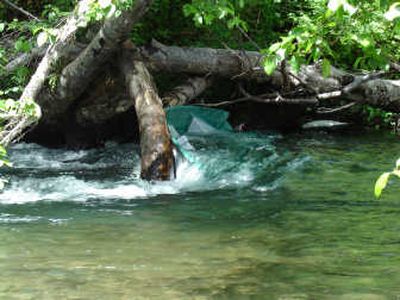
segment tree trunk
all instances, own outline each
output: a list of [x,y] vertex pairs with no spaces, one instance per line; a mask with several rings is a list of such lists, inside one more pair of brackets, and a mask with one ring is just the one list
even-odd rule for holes
[[164,106],[172,106],[183,105],[185,104],[199,95],[208,87],[211,85],[211,79],[206,77],[192,77],[182,84],[176,87],[164,95],[162,99]]
[[133,24],[139,20],[145,13],[153,0],[137,0],[132,8],[123,12],[117,17],[113,17],[105,21],[102,27],[90,43],[80,54],[76,59],[63,69],[55,93],[44,95],[39,104],[47,109],[44,115],[45,121],[62,117],[73,102],[78,97],[85,91],[88,86],[98,74],[97,74],[120,45],[128,36]]
[[118,66],[112,66],[109,64],[103,67],[101,74],[91,83],[91,88],[86,90],[84,94],[76,100],[76,106],[74,106],[72,113],[77,123],[83,127],[98,127],[105,124],[113,118],[134,108],[134,103],[128,95],[125,83],[125,78]]
[[[60,30],[57,36],[56,42],[48,47],[43,57],[36,70],[24,90],[20,98],[20,102],[31,101],[35,101],[40,104],[39,94],[42,90],[46,79],[57,64],[61,61],[64,56],[65,49],[70,45],[77,30],[81,16],[74,13],[68,18],[66,23]],[[1,131],[0,136],[0,141],[3,146],[6,146],[14,140],[18,139],[28,127],[35,123],[38,120],[24,116],[22,116],[13,120],[6,125],[6,128]],[[40,48],[36,51],[32,51],[36,54],[39,54]],[[40,112],[39,112],[38,118],[42,117]],[[22,58],[26,60],[30,58]],[[78,6],[81,4],[81,1]]]
[[[142,17],[153,0],[137,0],[131,9],[123,11],[119,16],[106,20],[101,28],[88,45],[76,58],[63,69],[55,91],[44,90],[45,82],[56,66],[59,67],[60,62],[69,63],[64,58],[72,52],[75,34],[78,28],[79,23],[83,17],[76,13],[69,17],[57,37],[55,44],[49,46],[31,79],[21,95],[20,101],[36,101],[42,109],[43,113],[42,123],[52,125],[60,123],[60,119],[64,119],[67,111],[76,98],[84,92],[103,65],[118,48],[121,42],[127,38],[133,24]],[[14,140],[21,136],[24,131],[36,121],[26,117],[22,117],[7,124],[7,128],[0,133],[0,140],[5,147]],[[40,55],[40,48],[30,56],[24,57],[9,66],[10,70],[21,64],[28,63],[32,55]],[[83,3],[79,2],[77,7]]]
[[125,52],[123,53],[120,64],[123,73],[124,73],[129,95],[133,99],[138,119],[140,136],[141,158],[141,178],[147,180],[169,180],[173,172],[174,160],[170,135],[167,126],[165,113],[163,109],[161,100],[158,96],[156,89],[151,76],[144,64],[141,62],[133,62],[132,56]]
[[[211,75],[240,80],[251,80],[270,85],[282,90],[287,83],[292,89],[302,86],[321,100],[335,98],[339,98],[364,103],[398,112],[400,112],[400,80],[388,80],[377,78],[375,76],[365,79],[366,75],[354,75],[332,67],[330,76],[325,78],[322,74],[322,67],[318,64],[303,66],[297,74],[287,67],[279,66],[271,76],[267,76],[263,70],[262,64],[263,56],[259,52],[251,51],[238,51],[221,49],[201,48],[189,48],[166,46],[154,41],[150,46],[140,47],[134,51],[134,58],[145,62],[151,69],[165,71],[173,73],[185,73],[198,76]],[[285,82],[284,77],[289,77],[289,82]]]
[[148,66],[151,69],[175,73],[185,73],[199,76],[210,75],[214,75],[223,77],[253,80],[264,82],[271,82],[281,86],[281,75],[277,73],[270,77],[265,76],[265,72],[259,68],[262,62],[263,57],[259,52],[253,51],[238,51],[221,49],[205,48],[190,48],[170,46],[166,46],[154,40],[149,46],[137,48],[135,52],[135,59],[144,61]]

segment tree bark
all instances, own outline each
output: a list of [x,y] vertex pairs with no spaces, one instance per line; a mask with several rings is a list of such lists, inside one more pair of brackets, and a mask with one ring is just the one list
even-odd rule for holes
[[211,85],[211,79],[207,77],[192,77],[182,84],[176,87],[164,95],[162,99],[164,106],[172,106],[183,105],[185,104],[199,95],[208,87]]
[[274,76],[265,76],[265,72],[258,67],[262,64],[263,57],[259,52],[253,51],[239,51],[222,49],[204,48],[190,48],[170,46],[166,46],[154,40],[147,46],[137,48],[135,52],[135,59],[144,61],[150,69],[175,73],[185,73],[199,76],[210,75],[232,78],[241,78],[249,80],[254,80],[262,82],[272,82],[281,85],[281,77],[279,73],[274,74]]
[[[79,55],[76,59],[63,69],[60,79],[55,91],[44,90],[45,82],[54,68],[60,64],[63,60],[76,47],[73,47],[75,34],[82,16],[76,13],[67,19],[66,24],[62,27],[55,43],[48,47],[35,72],[22,94],[20,99],[21,101],[32,100],[36,101],[42,109],[43,113],[42,122],[47,124],[54,125],[64,118],[66,111],[77,97],[84,92],[88,85],[105,62],[116,50],[121,42],[127,38],[132,26],[146,11],[153,0],[137,0],[132,8],[123,12],[117,17],[113,17],[105,21],[100,30],[87,47]],[[9,124],[8,130],[3,130],[0,135],[0,141],[3,141],[5,146],[21,135],[23,131],[37,121],[29,118],[22,117],[20,121]],[[17,65],[25,63],[34,55],[40,55],[40,48],[30,56],[22,57],[22,61],[17,61],[15,65],[9,66],[11,71]],[[81,5],[81,1],[77,6]]]
[[[33,48],[30,52],[21,54],[16,57],[8,63],[5,67],[5,71],[8,73],[14,72],[18,67],[26,66],[37,67],[34,62],[43,58],[46,52],[50,45],[47,43],[39,47]],[[80,53],[87,45],[83,43],[79,43],[75,41],[67,44],[63,50],[62,53],[63,62],[69,63],[77,57]]]
[[[23,92],[20,99],[23,100],[28,99],[38,101],[38,94],[43,88],[45,81],[48,77],[50,73],[56,65],[60,62],[64,55],[63,54],[65,48],[70,45],[71,41],[74,37],[75,34],[78,29],[78,23],[82,17],[77,14],[72,14],[67,20],[66,24],[62,27],[57,37],[56,42],[48,47],[44,56],[38,66],[35,72],[28,83]],[[80,2],[78,6],[81,4]]]
[[73,110],[73,114],[76,121],[81,127],[98,127],[106,123],[111,119],[131,109],[134,107],[134,103],[128,95],[125,83],[125,78],[118,66],[112,66],[108,64],[103,71],[91,84],[91,88],[86,90],[84,94],[76,100],[76,105]]
[[[354,75],[332,67],[330,76],[325,78],[322,74],[322,69],[319,63],[302,67],[298,73],[294,72],[287,67],[278,66],[277,70],[268,77],[263,70],[262,64],[263,56],[259,52],[251,51],[238,51],[221,49],[201,48],[188,48],[167,46],[154,41],[150,46],[140,47],[134,51],[134,58],[145,62],[151,70],[165,71],[173,73],[185,73],[199,76],[212,75],[240,80],[251,80],[270,85],[282,90],[285,83],[284,77],[288,76],[289,80],[288,84],[293,88],[302,86],[317,97],[321,94],[326,94],[319,99],[334,98],[340,98],[400,112],[400,80],[388,80],[377,78],[372,78],[368,80],[362,80],[366,75]],[[356,87],[351,89],[345,88],[353,83],[357,83]]]
[[120,64],[122,72],[124,73],[129,95],[134,101],[135,108],[137,115],[139,126],[141,154],[141,178],[147,180],[169,180],[173,172],[174,160],[170,135],[167,126],[165,113],[163,109],[161,100],[158,96],[156,89],[151,76],[144,64],[141,62],[134,62],[130,54],[123,53]]
[[[29,101],[34,101],[40,104],[39,94],[43,89],[45,81],[48,77],[50,73],[54,68],[63,58],[65,53],[65,49],[70,45],[78,28],[78,24],[82,16],[74,12],[67,20],[66,24],[61,28],[57,36],[56,42],[48,47],[34,74],[25,88],[20,98],[20,102]],[[21,117],[8,123],[5,128],[0,134],[0,141],[4,147],[6,146],[14,140],[19,138],[26,129],[38,120],[24,116]],[[38,117],[38,118],[42,117],[40,112]],[[77,6],[81,5],[81,1]]]
[[52,119],[57,119],[63,116],[74,100],[82,94],[97,75],[103,66],[116,51],[120,45],[128,36],[133,24],[139,20],[145,13],[153,0],[137,0],[132,8],[123,12],[117,17],[112,17],[106,21],[87,47],[82,51],[78,57],[67,66],[63,70],[55,92],[50,94],[43,95],[39,104],[47,109],[44,115],[44,119],[50,123]]

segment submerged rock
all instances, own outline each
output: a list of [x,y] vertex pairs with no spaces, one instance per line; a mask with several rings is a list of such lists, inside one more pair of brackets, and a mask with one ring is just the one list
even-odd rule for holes
[[302,125],[302,129],[307,129],[305,130],[314,129],[327,129],[331,130],[333,129],[337,129],[349,126],[349,123],[342,122],[331,120],[314,120],[316,121],[311,121],[306,123]]

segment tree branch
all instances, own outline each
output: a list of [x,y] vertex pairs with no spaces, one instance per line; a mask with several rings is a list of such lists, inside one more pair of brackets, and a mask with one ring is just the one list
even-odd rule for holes
[[316,111],[317,114],[322,115],[330,114],[340,112],[348,109],[352,107],[358,103],[356,102],[352,102],[345,105],[335,108],[330,109],[328,108],[321,108]]
[[29,12],[18,6],[7,0],[0,0],[1,1],[7,5],[11,7],[16,10],[32,19],[33,19],[35,20],[40,22],[43,21]]

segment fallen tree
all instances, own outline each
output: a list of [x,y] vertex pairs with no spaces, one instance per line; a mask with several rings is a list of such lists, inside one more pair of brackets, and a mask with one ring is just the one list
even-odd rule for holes
[[[186,48],[169,46],[153,41],[151,45],[137,48],[134,55],[134,59],[143,61],[153,70],[175,73],[185,73],[199,76],[209,75],[229,78],[236,81],[255,81],[261,84],[270,85],[279,90],[288,90],[287,86],[292,90],[290,94],[298,87],[306,88],[311,98],[320,101],[339,98],[369,104],[394,111],[400,112],[400,80],[391,80],[381,79],[386,73],[353,74],[331,67],[330,76],[326,77],[322,75],[322,67],[319,63],[308,66],[302,66],[298,73],[293,71],[285,64],[281,64],[274,73],[269,76],[265,74],[263,67],[263,56],[260,52],[204,48]],[[296,97],[286,100],[283,96],[260,97],[259,101],[264,98],[266,103],[271,102],[296,102]],[[310,104],[316,102],[311,99]]]
[[[91,41],[74,60],[63,67],[55,90],[46,89],[45,84],[46,79],[57,64],[61,62],[69,40],[73,40],[78,27],[79,20],[82,16],[78,14],[73,14],[62,28],[55,43],[49,46],[31,79],[22,94],[20,101],[35,100],[41,107],[43,111],[42,123],[55,125],[62,120],[71,106],[75,101],[93,81],[103,64],[107,62],[113,54],[117,54],[119,45],[127,38],[133,24],[144,15],[152,0],[138,0],[130,9],[124,10],[121,14],[113,16],[105,21],[98,32]],[[139,119],[141,135],[142,159],[142,168],[141,177],[148,180],[169,180],[173,164],[172,148],[161,102],[156,93],[149,74],[143,64],[139,62],[135,64],[123,59],[122,64],[130,96],[132,96]],[[0,138],[1,144],[7,145],[14,139],[20,136],[25,129],[33,123],[30,118],[22,117],[19,121],[8,123]],[[29,59],[17,61],[17,63],[29,61]],[[37,50],[34,55],[39,55],[41,50]],[[131,66],[131,71],[124,66]]]
[[134,62],[129,52],[125,48],[120,60],[121,69],[124,75],[128,92],[134,103],[139,125],[141,152],[141,178],[148,180],[167,180],[171,179],[174,163],[171,138],[167,126],[165,113],[162,107],[162,103],[157,93],[156,88],[151,76],[146,67],[142,62]]
[[[64,127],[94,128],[101,126],[134,108],[138,119],[141,148],[141,177],[147,180],[167,180],[171,178],[173,167],[172,145],[162,106],[183,105],[193,100],[214,83],[224,78],[233,81],[237,87],[237,96],[221,101],[200,104],[217,107],[230,106],[238,103],[255,102],[264,105],[298,105],[320,109],[328,100],[331,106],[330,112],[346,109],[357,103],[363,103],[400,113],[400,80],[385,79],[386,73],[353,74],[331,67],[329,76],[324,76],[321,64],[317,63],[303,66],[295,73],[284,60],[270,76],[263,71],[264,55],[257,51],[167,46],[153,40],[150,45],[136,47],[130,44],[123,44],[128,38],[132,25],[144,15],[151,4],[152,0],[137,0],[134,5],[117,16],[115,15],[105,20],[97,31],[92,28],[86,28],[95,32],[89,43],[84,44],[76,42],[76,34],[81,16],[77,13],[72,14],[65,24],[59,31],[56,41],[45,49],[41,47],[17,58],[8,64],[6,70],[11,71],[18,66],[29,64],[33,57],[40,57],[41,61],[22,94],[21,101],[34,100],[40,105],[43,114],[40,124],[44,130],[66,133]],[[0,143],[6,145],[21,136],[24,131],[37,121],[30,118],[23,117],[8,120],[0,136]],[[160,72],[166,73],[176,76],[184,74],[187,80],[164,94],[161,101],[151,75]],[[256,94],[245,88],[247,81],[262,87],[268,92]],[[49,87],[46,82],[51,72],[58,72],[58,80],[55,87]],[[347,101],[346,105],[339,104],[338,100]]]

